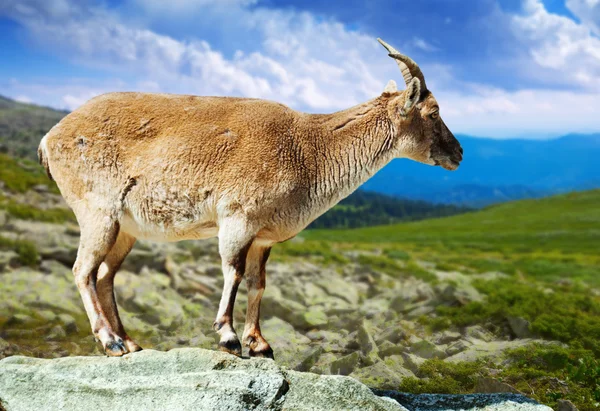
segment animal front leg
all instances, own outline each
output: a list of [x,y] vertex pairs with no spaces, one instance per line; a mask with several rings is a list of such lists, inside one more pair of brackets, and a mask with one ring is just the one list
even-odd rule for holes
[[218,312],[213,327],[220,337],[218,346],[220,350],[239,356],[242,354],[241,345],[233,327],[233,310],[238,287],[244,275],[247,255],[254,238],[254,232],[250,231],[244,219],[231,219],[221,222],[219,232],[219,251],[221,256],[224,279],[224,284]]
[[266,282],[266,277],[265,266],[270,253],[270,248],[263,248],[253,245],[250,250],[247,259],[247,265],[245,274],[248,291],[248,304],[243,338],[243,342],[249,349],[249,356],[256,357],[274,358],[272,349],[262,335],[259,322],[260,320],[260,305]]

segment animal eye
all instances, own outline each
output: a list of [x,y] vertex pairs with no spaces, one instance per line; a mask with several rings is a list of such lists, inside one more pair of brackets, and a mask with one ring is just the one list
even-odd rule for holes
[[432,119],[437,119],[439,116],[439,111],[436,111],[432,113],[431,112],[430,117]]

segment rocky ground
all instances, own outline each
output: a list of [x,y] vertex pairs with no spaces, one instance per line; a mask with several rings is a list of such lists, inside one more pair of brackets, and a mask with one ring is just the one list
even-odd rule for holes
[[[435,359],[454,364],[477,362],[485,364],[477,377],[477,392],[515,392],[513,388],[493,377],[505,360],[505,351],[535,343],[558,344],[531,338],[526,320],[511,317],[507,332],[493,334],[480,325],[434,332],[419,319],[435,316],[435,308],[440,305],[458,306],[485,299],[472,284],[475,279],[488,280],[502,278],[503,273],[493,272],[473,275],[436,270],[426,261],[408,264],[398,259],[398,272],[377,269],[377,264],[368,264],[373,252],[347,251],[343,263],[316,257],[297,257],[275,250],[268,266],[267,286],[262,305],[262,332],[275,351],[276,363],[292,370],[352,376],[373,388],[397,390],[408,377],[418,379],[423,376],[421,367],[428,360]],[[0,251],[0,358],[19,354],[46,358],[102,354],[92,335],[70,269],[76,257],[79,233],[75,223],[54,224],[19,219],[0,209],[0,237],[33,245],[38,254],[26,262],[20,249]],[[126,260],[115,281],[120,314],[129,333],[141,346],[162,351],[181,347],[216,348],[216,339],[211,327],[217,309],[222,280],[216,240],[172,244],[138,243]],[[60,197],[41,186],[13,200],[43,209],[63,207]],[[242,327],[246,302],[245,287],[241,287],[235,310],[238,332]]]
[[547,407],[515,394],[456,396],[412,396],[391,392],[373,391],[353,378],[338,376],[326,376],[289,370],[268,359],[241,359],[229,354],[207,350],[186,348],[163,352],[147,350],[120,358],[92,357],[72,357],[50,360],[44,360],[16,356],[0,361],[0,407],[10,411],[36,411],[44,409],[79,410],[83,409],[140,410],[276,410],[347,411],[380,410],[399,411],[440,410],[491,411],[551,411]]

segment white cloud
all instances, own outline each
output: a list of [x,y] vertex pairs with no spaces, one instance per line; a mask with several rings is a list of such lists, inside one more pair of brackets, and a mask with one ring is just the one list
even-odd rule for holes
[[412,42],[413,46],[426,52],[434,52],[439,50],[439,49],[421,38],[415,37]]
[[566,5],[575,16],[580,19],[583,24],[588,27],[597,35],[600,36],[600,0],[566,0]]
[[[241,9],[246,15],[246,23],[260,32],[263,43],[256,46],[258,50],[248,54],[239,52],[230,60],[203,40],[182,41],[141,28],[131,27],[106,10],[95,8],[58,7],[52,2],[29,2],[8,12],[28,28],[29,33],[40,43],[82,64],[144,77],[139,81],[156,83],[162,91],[198,94],[228,94],[273,99],[307,110],[335,110],[371,98],[381,91],[385,79],[378,80],[373,72],[391,72],[394,66],[382,50],[378,50],[375,40],[362,34],[347,31],[337,22],[318,21],[310,14],[259,9],[253,11]],[[373,59],[376,55],[386,65],[367,64],[363,52]],[[69,107],[79,100],[70,95],[62,97]],[[195,2],[178,1],[173,7],[183,7]],[[235,7],[248,2],[230,1],[230,7]]]
[[[225,5],[214,0],[130,1],[137,5],[139,13],[194,15],[201,24],[223,30],[236,26],[242,47],[235,48],[228,56],[203,39],[178,39],[150,29],[143,18],[125,22],[116,9],[100,8],[83,1],[53,0],[25,0],[18,3],[0,3],[0,11],[19,21],[34,40],[47,49],[76,63],[105,71],[112,78],[101,81],[87,79],[23,81],[14,80],[0,85],[2,92],[12,96],[25,96],[43,104],[72,109],[93,96],[107,91],[130,90],[208,95],[236,95],[272,99],[302,110],[325,112],[344,108],[376,96],[390,77],[402,80],[396,66],[370,35],[347,29],[340,23],[315,17],[308,13],[248,7],[255,0],[228,0]],[[501,137],[530,133],[553,135],[576,131],[592,131],[600,128],[596,111],[600,104],[600,40],[592,35],[590,26],[548,12],[538,0],[525,0],[524,13],[511,17],[510,27],[530,56],[526,69],[533,76],[549,76],[557,81],[544,89],[529,88],[510,91],[461,80],[455,75],[454,67],[447,64],[423,65],[427,83],[439,100],[444,120],[454,132]],[[418,37],[405,43],[425,51],[436,51],[435,47]],[[568,0],[572,9],[584,3],[594,10],[599,0]],[[251,37],[251,47],[242,41]]]
[[[565,16],[549,13],[540,0],[524,0],[524,14],[513,17],[513,29],[515,34],[529,50],[534,62],[540,70],[549,69],[554,73],[557,86],[564,85],[576,85],[588,90],[600,90],[600,39],[592,35],[589,27],[583,24],[579,24]],[[571,3],[586,3],[591,4],[592,0],[578,0]]]
[[33,101],[29,96],[23,95],[18,95],[14,97],[14,101],[15,100],[19,102],[29,104],[27,103],[32,103]]
[[442,117],[450,129],[461,133],[502,138],[507,137],[534,137],[539,136],[552,137],[574,132],[597,132],[599,127],[597,111],[600,106],[600,94],[591,92],[581,92],[553,90],[525,89],[512,92],[494,88],[484,88],[467,93],[452,91],[436,91],[436,97],[440,104]]

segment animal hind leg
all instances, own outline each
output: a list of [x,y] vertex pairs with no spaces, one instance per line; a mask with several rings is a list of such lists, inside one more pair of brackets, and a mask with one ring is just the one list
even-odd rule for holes
[[218,312],[213,327],[220,337],[219,349],[236,355],[241,356],[241,345],[233,327],[233,310],[237,291],[244,274],[247,254],[256,232],[250,229],[244,218],[229,218],[219,223],[219,252],[221,256],[224,279],[224,285]]
[[98,271],[96,288],[100,304],[112,328],[116,333],[124,342],[127,349],[130,352],[140,351],[142,348],[129,337],[125,330],[121,321],[116,303],[114,291],[114,278],[123,261],[131,250],[136,240],[136,238],[120,230],[115,243],[100,266]]
[[112,248],[116,241],[119,230],[118,222],[110,216],[97,212],[87,211],[85,215],[76,213],[81,227],[81,236],[77,258],[73,268],[76,283],[79,291],[94,334],[101,342],[107,355],[112,356],[120,356],[128,352],[124,342],[112,327],[102,308],[97,291],[97,279],[98,269]]
[[251,247],[248,254],[245,276],[248,290],[248,304],[244,332],[242,341],[249,349],[249,355],[252,357],[264,357],[274,359],[273,350],[262,335],[259,323],[260,317],[260,305],[266,282],[266,275],[265,268],[270,252],[270,247],[261,247],[254,243]]

